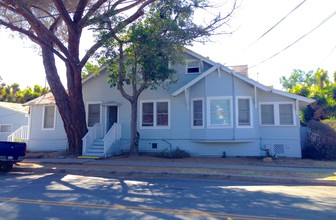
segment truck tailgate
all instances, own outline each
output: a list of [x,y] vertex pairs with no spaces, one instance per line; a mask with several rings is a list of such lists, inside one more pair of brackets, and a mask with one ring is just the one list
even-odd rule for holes
[[25,156],[26,152],[26,143],[16,142],[12,142],[0,141],[0,156],[6,156],[4,157],[10,156],[16,158],[20,157],[21,156]]

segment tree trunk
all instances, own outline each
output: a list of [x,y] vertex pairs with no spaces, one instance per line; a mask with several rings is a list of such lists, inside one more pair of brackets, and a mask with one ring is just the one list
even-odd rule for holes
[[137,98],[130,101],[131,105],[131,131],[130,150],[130,155],[133,156],[137,156],[139,152],[138,148],[139,144],[139,134],[137,130],[137,106],[138,102]]
[[[63,121],[64,128],[67,136],[69,147],[69,153],[77,155],[81,155],[82,151],[82,139],[87,132],[84,103],[82,97],[82,87],[81,80],[76,80],[67,92],[62,84],[57,71],[54,54],[49,48],[43,46],[42,51],[43,62],[47,78],[48,83],[50,87],[51,91],[55,98],[56,104],[58,108],[60,114]],[[73,76],[78,75],[82,74],[74,71],[81,71],[79,70],[74,70],[67,66],[67,75],[70,74]]]

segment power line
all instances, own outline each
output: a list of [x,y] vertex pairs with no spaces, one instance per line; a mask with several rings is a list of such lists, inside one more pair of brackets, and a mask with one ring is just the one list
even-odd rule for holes
[[324,63],[332,54],[335,50],[336,48],[336,44],[333,48],[325,58],[321,61],[320,65]]
[[266,59],[256,64],[255,64],[248,68],[249,69],[250,69],[269,60],[275,57],[289,48],[301,40],[305,37],[312,33],[314,31],[336,14],[336,11],[333,12],[333,13],[326,18],[324,20],[311,30],[303,35],[292,43],[290,44],[286,47],[273,55]]
[[287,14],[274,25],[258,38],[243,50],[244,51],[253,45],[267,34],[278,25],[284,20],[291,14],[296,10],[304,3],[308,0],[305,0],[303,1],[294,8]]

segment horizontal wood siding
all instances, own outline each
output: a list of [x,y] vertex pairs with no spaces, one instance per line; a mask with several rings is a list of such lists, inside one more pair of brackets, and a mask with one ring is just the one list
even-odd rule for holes
[[11,110],[6,108],[0,107],[0,124],[3,125],[11,125],[12,127],[12,131],[10,132],[0,132],[0,140],[3,141],[7,141],[7,137],[13,132],[22,126],[27,125],[28,125],[28,117],[25,116],[25,113],[19,112],[20,111]]
[[28,147],[28,151],[63,151],[68,149],[67,139],[63,125],[63,121],[56,107],[56,116],[55,129],[46,130],[42,129],[43,111],[43,105],[35,105],[31,107],[30,116],[31,118]]
[[301,158],[301,151],[300,128],[300,121],[298,111],[295,104],[295,100],[275,94],[271,92],[265,92],[258,89],[257,96],[259,102],[257,107],[259,112],[260,108],[259,103],[270,103],[285,102],[292,103],[294,106],[294,111],[296,111],[294,115],[295,125],[293,126],[264,126],[260,125],[260,121],[258,118],[258,125],[260,126],[260,130],[261,144],[263,148],[267,145],[272,146],[275,144],[285,144],[285,153],[287,157]]

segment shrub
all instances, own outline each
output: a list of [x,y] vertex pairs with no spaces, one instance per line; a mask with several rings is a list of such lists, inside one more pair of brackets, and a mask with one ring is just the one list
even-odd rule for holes
[[318,159],[336,160],[336,131],[333,127],[329,125],[329,121],[323,122],[319,121],[315,121],[311,120],[313,121],[308,122],[307,127],[311,129],[308,136],[308,140],[302,152],[303,158]]
[[188,152],[177,147],[178,148],[173,149],[169,148],[171,149],[166,148],[160,152],[156,155],[157,157],[166,158],[176,159],[179,158],[185,158],[190,157],[190,154]]

